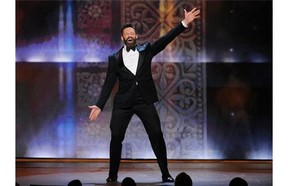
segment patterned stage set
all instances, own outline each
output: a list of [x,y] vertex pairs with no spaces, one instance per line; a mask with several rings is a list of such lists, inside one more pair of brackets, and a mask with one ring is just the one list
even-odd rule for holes
[[[195,7],[201,9],[201,19],[195,20],[186,31],[179,36],[153,59],[152,67],[153,76],[158,92],[159,101],[155,104],[159,114],[168,154],[169,160],[201,160],[205,159],[218,160],[236,159],[241,160],[272,160],[272,58],[255,61],[247,59],[236,61],[231,58],[231,52],[222,59],[210,59],[208,47],[209,43],[208,29],[212,29],[207,16],[213,13],[213,9],[208,7],[209,2],[198,0],[172,1],[160,0],[150,1],[146,0],[134,1],[103,0],[91,1],[84,0],[72,1],[28,1],[16,0],[16,158],[36,158],[109,159],[110,128],[109,127],[113,97],[117,89],[116,85],[103,110],[95,122],[90,122],[88,118],[90,111],[89,106],[98,98],[106,75],[108,56],[119,49],[123,44],[120,38],[120,26],[126,22],[135,22],[139,38],[138,43],[151,42],[165,34],[184,18],[184,9],[189,10]],[[156,159],[142,123],[137,116],[133,116],[126,133],[122,151],[122,159]],[[218,3],[214,8],[218,8],[222,5]],[[211,31],[216,34],[220,34],[217,30]]]

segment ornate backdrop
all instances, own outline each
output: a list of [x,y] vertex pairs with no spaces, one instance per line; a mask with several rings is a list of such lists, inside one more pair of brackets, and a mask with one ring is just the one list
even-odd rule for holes
[[[257,35],[258,31],[264,32],[269,41],[270,33],[253,26],[253,34],[247,28],[245,38],[238,38],[239,22],[226,22],[231,18],[225,16],[229,7],[229,15],[237,17],[254,7],[253,16],[249,14],[244,17],[242,23],[246,22],[246,18],[254,17],[246,27],[265,21],[264,25],[268,28],[270,23],[265,14],[259,14],[259,4],[255,2],[226,1],[174,0],[141,0],[137,1],[129,0],[76,0],[36,1],[16,0],[16,157],[51,158],[109,158],[110,131],[109,127],[113,97],[117,89],[116,85],[103,111],[95,122],[88,122],[90,110],[88,106],[99,96],[107,70],[107,56],[118,50],[123,44],[120,38],[120,26],[126,22],[136,23],[140,43],[146,41],[153,42],[179,23],[184,15],[184,8],[188,11],[195,7],[201,8],[201,19],[193,22],[187,30],[180,35],[162,52],[155,56],[152,66],[153,76],[160,101],[155,104],[160,116],[162,127],[168,150],[168,159],[272,159],[272,62],[262,62],[251,60],[237,63],[229,58],[236,54],[245,58],[248,49],[254,53],[258,47],[254,49],[252,45],[236,45],[227,52],[225,48],[231,43],[251,39],[251,34]],[[123,147],[123,158],[155,158],[146,133],[138,117],[134,116],[128,128]],[[258,45],[270,51],[272,46],[260,44]],[[246,52],[243,56],[239,53],[239,48]],[[209,48],[209,54],[205,54],[205,47]],[[217,58],[213,57],[213,51],[217,51]]]

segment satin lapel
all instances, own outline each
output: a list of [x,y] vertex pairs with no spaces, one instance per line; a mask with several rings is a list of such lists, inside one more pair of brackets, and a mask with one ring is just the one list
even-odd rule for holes
[[144,51],[140,51],[142,52],[139,52],[139,58],[138,60],[137,73],[138,71],[142,65],[144,60]]
[[116,54],[115,59],[116,57],[116,61],[118,61],[118,67],[123,70],[127,72],[132,73],[124,64],[122,53],[122,50],[121,50]]
[[122,54],[122,50],[123,49],[119,50],[115,57],[116,57],[116,61],[118,61],[118,64],[119,68],[123,68],[124,66],[124,64]]

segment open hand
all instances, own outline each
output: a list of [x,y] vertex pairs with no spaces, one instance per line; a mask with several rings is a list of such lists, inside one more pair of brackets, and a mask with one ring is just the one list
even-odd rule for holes
[[187,26],[190,22],[191,22],[198,18],[200,18],[200,10],[195,7],[195,9],[194,7],[191,11],[187,12],[184,8],[184,13],[185,17],[183,21]]
[[99,114],[100,114],[101,110],[100,108],[95,105],[91,105],[93,106],[88,106],[91,110],[89,117],[90,122],[91,121],[95,121]]

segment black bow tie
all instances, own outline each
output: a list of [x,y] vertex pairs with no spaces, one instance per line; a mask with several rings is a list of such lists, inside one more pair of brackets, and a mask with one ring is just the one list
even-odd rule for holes
[[135,51],[136,49],[135,45],[134,47],[129,47],[131,48],[126,47],[127,52],[129,52],[131,50]]

